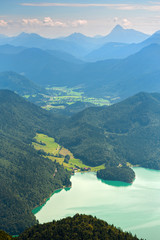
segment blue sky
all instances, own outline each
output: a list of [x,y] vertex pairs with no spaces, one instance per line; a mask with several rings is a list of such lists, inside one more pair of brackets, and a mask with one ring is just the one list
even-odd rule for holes
[[145,0],[137,1],[139,0],[118,0],[120,1],[112,0],[40,0],[0,0],[0,34],[11,35],[16,35],[22,32],[34,32],[47,37],[55,37],[68,35],[74,32],[80,32],[88,36],[101,35],[105,35],[109,33],[116,24],[120,24],[125,28],[132,28],[147,33],[151,34],[160,29],[160,1],[155,0],[151,1]]

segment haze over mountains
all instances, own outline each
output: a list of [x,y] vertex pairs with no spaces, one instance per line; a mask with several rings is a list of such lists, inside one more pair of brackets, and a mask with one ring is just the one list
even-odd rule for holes
[[100,38],[88,37],[79,33],[75,33],[67,37],[54,39],[50,39],[44,38],[34,33],[29,34],[25,33],[21,33],[20,35],[13,37],[9,37],[0,39],[0,43],[1,45],[8,44],[15,46],[22,46],[32,48],[34,47],[43,49],[44,50],[48,49],[49,50],[58,50],[66,52],[71,54],[79,58],[81,58],[88,54],[95,49],[96,49],[109,42],[135,43],[140,42],[144,40],[149,37],[148,35],[134,30],[132,29],[124,29],[119,25],[117,25],[111,32],[111,33],[106,36],[98,37]]
[[[155,42],[158,43],[157,39],[159,39],[159,34],[157,33],[147,40],[146,41],[147,46],[143,48],[138,52],[124,59],[114,59],[96,62],[94,63],[88,63],[82,62],[69,55],[69,60],[67,61],[67,55],[56,51],[46,51],[36,48],[26,48],[25,50],[21,49],[19,53],[0,53],[0,71],[13,71],[23,75],[38,85],[47,86],[64,86],[73,87],[80,86],[86,95],[96,97],[104,97],[108,95],[115,97],[119,97],[123,99],[136,93],[142,91],[147,91],[151,92],[156,91],[160,91],[160,85],[159,81],[160,71],[160,67],[159,63],[160,59],[160,44],[150,44]],[[8,51],[4,45],[4,48],[1,46],[0,52]]]
[[124,42],[117,42],[117,41],[104,44],[104,45],[97,49],[89,53],[85,58],[86,60],[91,61],[97,61],[109,59],[113,58],[118,59],[122,59],[127,57],[132,54],[134,54],[141,50],[143,48],[150,45],[151,44],[160,44],[160,32],[158,31],[143,41],[138,43],[134,43],[128,44]]
[[32,94],[36,94],[42,92],[44,93],[45,91],[46,90],[37,85],[23,76],[14,72],[8,71],[10,72],[1,72],[0,75],[0,89],[7,89],[13,91],[14,91],[20,95],[25,96],[23,95]]

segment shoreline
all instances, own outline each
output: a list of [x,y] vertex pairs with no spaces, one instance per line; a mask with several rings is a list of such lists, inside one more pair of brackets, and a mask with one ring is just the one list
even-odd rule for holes
[[[31,212],[34,214],[35,217],[35,214],[39,212],[40,210],[47,202],[56,192],[57,191],[58,191],[57,193],[61,191],[66,188],[72,188],[72,184],[71,182],[71,186],[67,187],[68,186],[64,186],[61,188],[55,189],[54,192],[49,195],[48,198],[44,198],[42,203],[41,204],[34,207]],[[125,182],[121,181],[111,180],[105,180],[101,178],[98,178],[96,172],[94,171],[76,171],[76,173],[75,171],[73,175],[70,176],[74,176],[74,174],[79,173],[94,173],[99,181],[117,182],[123,183],[124,185],[124,183],[130,185],[132,185],[136,179],[136,174],[134,180],[130,183]],[[160,171],[160,170],[156,169],[152,169],[139,166],[135,165],[132,165],[131,168],[142,168],[146,170]],[[38,208],[40,209],[36,211],[37,208]]]
[[47,202],[56,192],[57,190],[58,192],[57,193],[66,188],[71,188],[72,187],[72,183],[70,187],[64,186],[61,188],[56,189],[52,192],[54,193],[52,193],[46,198],[44,198],[42,202],[38,205],[34,207],[31,211],[34,215],[40,210],[36,211],[37,208],[40,208],[41,209]]

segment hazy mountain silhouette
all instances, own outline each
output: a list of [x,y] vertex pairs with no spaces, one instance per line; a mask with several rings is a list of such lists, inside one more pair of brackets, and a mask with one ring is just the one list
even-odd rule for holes
[[120,60],[109,60],[92,63],[79,63],[72,61],[68,62],[57,57],[45,51],[34,48],[25,50],[17,54],[0,54],[0,71],[13,71],[21,73],[36,83],[45,86],[50,85],[74,87],[77,86],[82,86],[84,92],[90,96],[103,97],[109,95],[124,98],[132,95],[140,91],[160,91],[159,77],[160,69],[160,45],[156,44],[152,44],[144,48],[139,52],[124,59]]
[[24,95],[28,94],[31,95],[36,93],[45,92],[45,89],[37,85],[25,77],[21,75],[14,72],[3,72],[1,73],[0,74],[0,89],[7,89],[13,91],[14,91],[20,95]]
[[103,45],[108,42],[122,42],[127,43],[134,42],[138,42],[142,41],[148,37],[148,35],[142,33],[134,30],[132,29],[125,29],[118,25],[111,31],[111,33],[105,36],[97,38],[95,37],[88,37],[80,33],[74,33],[67,37],[51,39],[42,37],[40,35],[33,33],[30,34],[26,33],[22,33],[17,36],[13,37],[9,37],[0,39],[0,43],[1,45],[8,44],[16,46],[22,46],[32,48],[34,47],[39,48],[45,50],[56,50],[69,53],[79,58],[82,58],[87,55],[92,51],[96,49],[101,47]]
[[110,42],[127,43],[136,43],[141,42],[148,38],[150,36],[148,35],[143,33],[135,30],[133,29],[125,29],[121,26],[120,25],[116,25],[112,31],[106,36],[104,38],[106,42]]
[[160,44],[160,31],[158,31],[148,38],[140,43],[134,44],[136,43],[131,44],[117,43],[109,43],[105,44],[98,49],[94,50],[85,57],[85,60],[92,61],[97,61],[109,59],[122,59],[127,57],[138,52],[139,51],[143,48],[152,44]]
[[107,94],[112,95],[113,93],[117,96],[124,98],[132,95],[140,91],[160,91],[160,80],[159,82],[160,74],[160,64],[159,66],[160,58],[160,45],[156,44],[152,44],[142,49],[141,51],[122,60],[107,60],[102,62],[98,62],[90,64],[83,70],[80,75],[80,79],[83,79],[86,84],[86,90],[89,95],[104,96]]
[[22,46],[16,47],[12,45],[6,44],[4,45],[0,45],[0,53],[9,54],[13,54],[18,53],[24,50],[26,48],[24,47],[20,47]]

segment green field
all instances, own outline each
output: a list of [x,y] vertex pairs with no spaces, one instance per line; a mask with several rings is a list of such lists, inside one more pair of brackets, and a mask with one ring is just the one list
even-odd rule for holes
[[54,138],[49,137],[43,134],[37,134],[35,138],[34,137],[35,142],[32,143],[32,144],[36,150],[43,150],[45,153],[50,154],[57,155],[55,154],[59,153],[60,145],[55,142]]
[[50,110],[54,108],[61,109],[65,109],[66,105],[70,105],[77,102],[91,103],[96,105],[98,106],[109,105],[113,103],[117,99],[113,99],[109,96],[104,97],[106,98],[97,98],[89,97],[85,96],[83,91],[80,90],[82,89],[77,88],[57,87],[49,87],[51,88],[46,88],[47,93],[44,94],[40,93],[36,95],[25,95],[24,97],[33,102],[39,105],[47,110]]
[[[91,167],[84,164],[83,164],[81,160],[77,159],[75,159],[72,153],[67,149],[66,149],[55,142],[54,138],[49,137],[46,135],[37,133],[32,144],[37,151],[42,150],[42,155],[49,158],[53,161],[55,161],[62,165],[67,169],[70,171],[79,171],[86,170],[89,168],[90,171],[94,171],[95,172],[101,169],[103,169],[105,168],[104,164],[96,167]],[[64,162],[65,156],[66,156],[69,155],[70,157],[70,159],[68,163]]]

